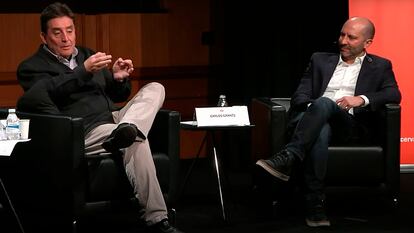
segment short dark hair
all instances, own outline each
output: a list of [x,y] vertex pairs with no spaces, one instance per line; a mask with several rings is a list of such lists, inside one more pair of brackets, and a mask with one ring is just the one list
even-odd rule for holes
[[40,21],[41,26],[41,30],[43,33],[47,33],[48,26],[47,23],[52,19],[65,16],[69,17],[73,20],[75,20],[75,16],[71,9],[65,4],[60,2],[56,2],[49,5],[41,12]]

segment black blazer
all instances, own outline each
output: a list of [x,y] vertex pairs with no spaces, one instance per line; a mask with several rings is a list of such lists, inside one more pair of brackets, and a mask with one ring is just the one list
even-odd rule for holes
[[[375,55],[367,54],[363,62],[358,78],[355,91],[355,96],[360,95],[365,95],[369,100],[369,106],[356,108],[353,110],[356,116],[359,112],[370,111],[375,111],[382,107],[387,103],[400,103],[401,99],[401,95],[392,69],[392,65],[390,61]],[[296,91],[292,97],[291,102],[292,109],[301,109],[309,103],[322,96],[325,91],[337,65],[339,61],[339,54],[329,53],[314,53],[311,58],[309,65],[304,74]]]
[[[379,115],[376,111],[382,108],[388,103],[400,103],[401,99],[401,95],[392,69],[392,65],[390,61],[375,55],[367,54],[363,61],[356,85],[354,96],[361,95],[365,95],[369,100],[369,106],[354,108],[354,118],[363,129],[365,135],[377,135],[378,124],[381,124]],[[339,54],[329,53],[314,53],[296,91],[291,98],[291,107],[289,113],[290,117],[294,117],[299,113],[307,109],[307,105],[323,95],[339,61]]]

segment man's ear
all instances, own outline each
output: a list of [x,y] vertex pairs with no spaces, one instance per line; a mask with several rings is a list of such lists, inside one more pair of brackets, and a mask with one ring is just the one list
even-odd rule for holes
[[40,32],[40,37],[41,39],[44,44],[48,44],[46,42],[46,37],[45,39],[46,35],[44,32]]
[[367,39],[365,42],[364,48],[366,49],[372,44],[373,40],[374,39]]

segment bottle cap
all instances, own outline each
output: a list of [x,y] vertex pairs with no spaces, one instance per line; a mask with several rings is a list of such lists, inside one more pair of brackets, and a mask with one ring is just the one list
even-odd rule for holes
[[15,111],[15,109],[8,109],[9,114],[10,113],[14,113]]

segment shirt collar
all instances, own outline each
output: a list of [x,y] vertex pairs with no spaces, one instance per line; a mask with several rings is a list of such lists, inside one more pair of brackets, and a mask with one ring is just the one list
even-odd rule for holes
[[78,54],[78,50],[75,46],[74,49],[74,50],[70,58],[68,59],[65,58],[61,56],[56,54],[50,50],[46,44],[45,45],[44,43],[43,48],[55,57],[61,62],[63,63],[65,62],[69,62],[70,60],[75,58]]
[[[363,55],[356,58],[353,64],[363,64],[362,63],[367,54],[365,52]],[[352,64],[348,64],[342,60],[342,56],[339,56],[338,66],[339,65],[352,65]]]

